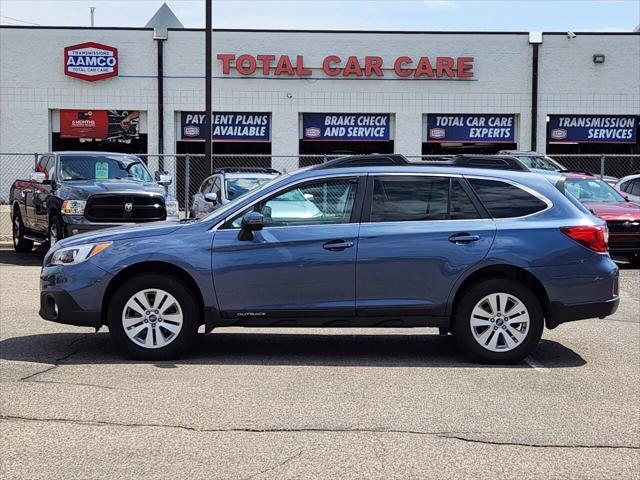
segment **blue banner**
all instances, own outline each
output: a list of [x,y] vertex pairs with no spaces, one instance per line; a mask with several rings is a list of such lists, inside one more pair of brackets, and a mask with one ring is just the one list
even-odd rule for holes
[[548,125],[548,143],[637,143],[637,125],[638,117],[625,115],[550,115]]
[[318,141],[388,141],[390,137],[390,114],[355,114],[333,113],[328,114],[322,113],[304,113],[303,118],[303,140]]
[[[252,113],[246,112],[212,112],[212,136],[214,141],[236,141],[259,142],[270,142],[271,113],[256,112]],[[205,114],[201,112],[181,112],[181,141],[204,140],[204,124]]]
[[425,138],[427,142],[439,143],[460,142],[487,143],[516,143],[515,115],[508,114],[430,114],[427,117]]

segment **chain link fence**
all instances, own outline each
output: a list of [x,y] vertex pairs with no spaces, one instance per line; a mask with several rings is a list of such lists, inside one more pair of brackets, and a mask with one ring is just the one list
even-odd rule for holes
[[[229,170],[245,168],[272,168],[283,173],[289,173],[298,169],[326,162],[341,155],[311,155],[289,156],[255,155],[213,155],[211,161],[206,161],[204,155],[192,154],[176,154],[168,155],[146,154],[140,156],[147,165],[151,173],[164,171],[172,175],[173,181],[168,188],[170,194],[178,200],[183,217],[187,216],[192,203],[193,196],[197,193],[205,179],[215,171],[220,169]],[[640,155],[603,155],[551,154],[550,156],[570,170],[620,178],[635,173],[640,173]],[[0,239],[7,240],[11,235],[10,208],[9,202],[10,188],[16,179],[28,179],[40,154],[30,153],[0,153]],[[434,161],[447,159],[442,155],[430,155],[426,156],[409,156],[412,161]]]

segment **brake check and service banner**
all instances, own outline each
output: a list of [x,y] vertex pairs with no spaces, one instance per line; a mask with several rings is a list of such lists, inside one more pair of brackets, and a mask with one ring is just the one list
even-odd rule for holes
[[516,124],[515,115],[509,114],[428,114],[426,124],[426,141],[436,143],[461,142],[486,143],[516,143],[515,136]]
[[[236,141],[259,142],[270,142],[271,114],[262,112],[213,112],[212,117],[212,136],[214,141]],[[181,141],[204,140],[204,124],[205,114],[201,112],[181,112]]]
[[549,138],[549,143],[636,143],[637,137],[637,123],[638,117],[626,115],[550,115],[548,124]]
[[321,113],[304,113],[303,118],[303,126],[302,139],[313,141],[390,141],[390,114],[353,114],[333,113],[329,114]]

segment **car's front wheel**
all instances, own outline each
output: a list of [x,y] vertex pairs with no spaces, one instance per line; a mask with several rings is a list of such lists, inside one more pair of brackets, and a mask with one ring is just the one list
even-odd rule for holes
[[457,306],[454,320],[454,328],[456,339],[462,350],[474,360],[485,363],[508,364],[519,362],[532,352],[540,341],[544,325],[544,316],[539,301],[530,289],[515,281],[504,279],[488,279],[473,286],[464,293]]
[[165,360],[175,358],[186,352],[195,339],[200,322],[199,303],[192,292],[179,279],[163,274],[143,274],[135,277],[125,282],[116,292],[109,303],[107,313],[107,322],[112,338],[119,347],[133,357],[144,360]]
[[13,242],[14,248],[16,252],[30,252],[33,247],[33,241],[28,239],[24,238],[24,226],[20,212],[18,208],[15,208],[12,224]]

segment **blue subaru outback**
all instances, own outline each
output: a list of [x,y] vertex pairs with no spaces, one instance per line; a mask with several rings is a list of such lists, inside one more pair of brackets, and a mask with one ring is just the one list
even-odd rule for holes
[[[476,361],[505,364],[519,361],[535,349],[543,330],[569,321],[611,315],[618,306],[618,269],[607,253],[607,226],[564,195],[547,177],[529,172],[412,164],[397,154],[362,157],[346,157],[280,177],[240,197],[199,221],[140,225],[85,234],[60,241],[46,255],[41,275],[41,316],[50,321],[98,328],[106,324],[116,344],[130,356],[143,359],[167,359],[187,352],[201,326],[207,332],[218,326],[275,327],[437,327],[452,332],[462,350]],[[314,208],[287,208],[301,198],[306,199]]]

